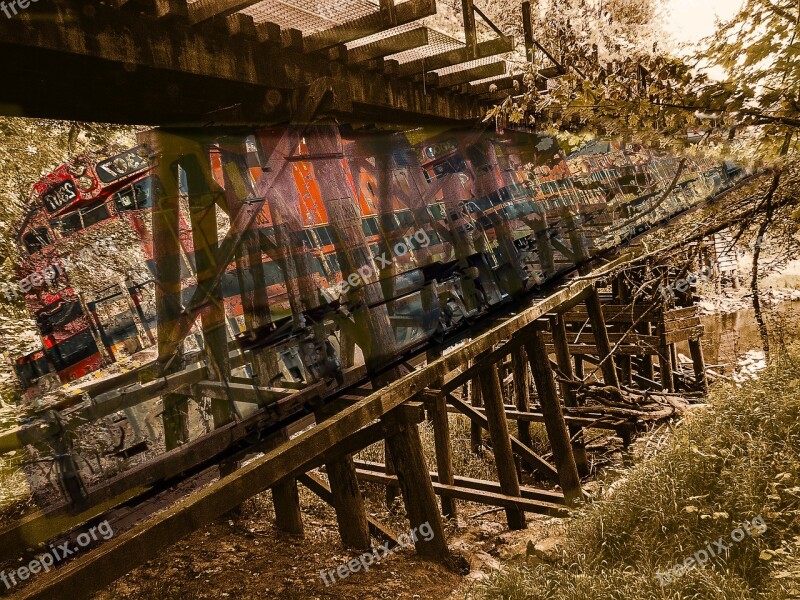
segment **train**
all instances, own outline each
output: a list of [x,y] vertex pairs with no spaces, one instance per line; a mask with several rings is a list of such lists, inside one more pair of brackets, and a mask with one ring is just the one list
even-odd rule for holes
[[[220,198],[234,196],[234,188],[248,190],[251,202],[261,180],[280,170],[282,179],[260,198],[262,206],[252,226],[260,256],[243,262],[240,254],[225,267],[219,283],[225,311],[226,336],[233,348],[274,352],[283,377],[304,383],[341,372],[343,336],[357,311],[379,311],[390,339],[382,359],[447,334],[493,309],[555,279],[565,271],[735,184],[746,173],[736,164],[701,158],[684,159],[637,144],[597,139],[566,155],[554,137],[522,129],[478,127],[335,127],[291,133],[289,125],[226,134],[201,146],[201,171],[209,173],[207,187]],[[155,266],[152,215],[159,198],[175,187],[179,200],[178,236],[182,305],[186,306],[197,290],[198,260],[191,233],[190,173],[179,167],[170,183],[156,167],[152,150],[145,143],[112,156],[82,155],[63,164],[34,185],[30,210],[15,230],[21,257],[16,272],[26,306],[36,324],[41,345],[13,362],[27,399],[79,379],[156,345]],[[186,338],[184,350],[202,352],[203,338],[196,324]],[[217,209],[220,236],[227,234],[233,214]],[[255,324],[242,303],[247,299],[260,315]],[[287,139],[293,140],[285,151],[276,153],[276,138]],[[365,343],[355,331],[351,336],[366,355]],[[329,152],[317,141],[321,136],[332,145]]]

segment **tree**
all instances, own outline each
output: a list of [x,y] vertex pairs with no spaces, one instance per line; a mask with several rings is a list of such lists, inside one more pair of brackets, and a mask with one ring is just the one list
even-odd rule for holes
[[[797,178],[785,174],[798,171],[798,132],[800,128],[800,43],[796,43],[800,24],[800,6],[788,0],[747,0],[738,13],[702,44],[696,55],[687,59],[673,56],[651,41],[652,21],[658,17],[658,5],[646,0],[627,0],[607,3],[597,14],[592,11],[597,5],[584,0],[573,5],[553,0],[547,4],[554,9],[535,14],[533,31],[544,40],[526,68],[527,91],[518,99],[508,98],[488,112],[487,119],[501,116],[513,122],[524,122],[583,137],[617,136],[682,153],[700,152],[734,160],[771,175],[754,201],[753,219],[733,223],[736,241],[754,247],[750,286],[757,320],[766,352],[770,348],[759,298],[761,241],[767,236],[777,237],[775,245],[795,249],[799,216]],[[703,69],[719,65],[728,73],[725,81],[710,81]],[[544,94],[533,83],[544,75],[551,76]],[[702,132],[702,144],[690,144],[689,131]],[[552,58],[558,64],[554,75]]]

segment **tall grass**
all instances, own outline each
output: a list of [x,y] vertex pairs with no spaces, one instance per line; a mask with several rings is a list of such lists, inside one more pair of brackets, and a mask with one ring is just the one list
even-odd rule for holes
[[[563,557],[555,564],[510,565],[476,589],[475,598],[590,600],[594,599],[787,598],[800,591],[800,365],[800,354],[795,353],[772,364],[757,382],[740,387],[729,384],[713,388],[708,407],[694,410],[675,429],[674,434],[658,453],[637,464],[607,496],[584,509],[568,526]],[[694,568],[662,587],[656,574],[669,570],[722,536],[730,546],[729,551],[701,568]],[[731,531],[760,514],[768,527],[763,534],[731,543]]]

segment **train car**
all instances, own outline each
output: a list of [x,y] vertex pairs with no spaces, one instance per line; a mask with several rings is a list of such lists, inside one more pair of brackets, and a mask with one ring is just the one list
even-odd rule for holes
[[[179,227],[183,305],[196,293],[197,260],[191,238],[191,197],[201,188],[217,197],[219,236],[226,234],[237,205],[262,195],[263,207],[255,219],[253,243],[225,268],[220,284],[224,301],[228,338],[244,349],[275,352],[285,376],[306,382],[338,371],[340,346],[355,313],[366,310],[382,314],[392,353],[398,354],[434,338],[440,339],[461,325],[555,277],[562,272],[731,184],[743,174],[732,166],[687,161],[675,189],[662,198],[678,167],[676,158],[638,146],[596,142],[566,157],[553,137],[524,131],[479,129],[340,129],[318,137],[299,135],[283,153],[264,151],[287,137],[287,128],[271,127],[242,136],[225,136],[197,158],[202,167],[180,166],[173,182],[162,182],[152,170],[143,147],[100,161],[82,157],[61,167],[34,187],[34,207],[18,231],[24,257],[19,276],[41,273],[25,301],[39,328],[44,349],[24,358],[18,371],[25,387],[33,388],[43,372],[55,372],[62,382],[71,381],[154,342],[156,326],[152,300],[153,245],[150,218],[155,199],[167,189],[178,189],[181,208]],[[146,268],[91,293],[74,282],[63,263],[71,247],[111,220],[131,232]],[[246,322],[242,301],[257,307],[258,322]],[[261,181],[271,172],[272,188],[258,192]],[[198,180],[207,172],[211,181]],[[194,335],[198,350],[203,341]]]
[[16,270],[20,289],[28,310],[35,322],[42,342],[42,349],[16,360],[15,368],[26,390],[38,389],[36,381],[56,378],[61,384],[77,379],[104,366],[108,361],[92,323],[92,317],[81,290],[76,288],[70,275],[75,263],[97,258],[114,250],[93,235],[102,223],[115,222],[118,227],[142,241],[142,246],[147,248],[148,240],[146,221],[151,204],[151,182],[146,151],[141,146],[105,159],[92,155],[80,156],[61,166],[35,184],[32,194],[33,206],[16,229],[21,258]]

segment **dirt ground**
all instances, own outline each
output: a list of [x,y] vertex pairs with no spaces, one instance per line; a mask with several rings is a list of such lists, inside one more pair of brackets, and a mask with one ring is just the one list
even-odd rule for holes
[[[529,530],[507,533],[503,511],[484,514],[487,507],[459,502],[459,522],[446,524],[449,545],[455,556],[453,564],[448,566],[423,560],[414,555],[413,548],[401,550],[376,563],[366,572],[361,570],[326,586],[319,573],[323,569],[329,571],[348,562],[360,553],[345,550],[340,543],[334,511],[305,488],[300,486],[306,536],[301,538],[275,530],[269,491],[248,501],[240,511],[196,532],[168,549],[163,556],[140,567],[95,596],[95,600],[130,599],[226,598],[339,599],[458,599],[468,597],[470,588],[483,577],[484,573],[499,566],[499,561],[515,557],[524,559],[528,542],[547,537],[549,531],[559,527],[560,519],[529,515]],[[395,531],[401,534],[406,526],[400,516],[402,511],[374,513],[376,493],[368,496],[371,514],[383,522],[391,521]],[[373,539],[376,548],[381,543]]]

